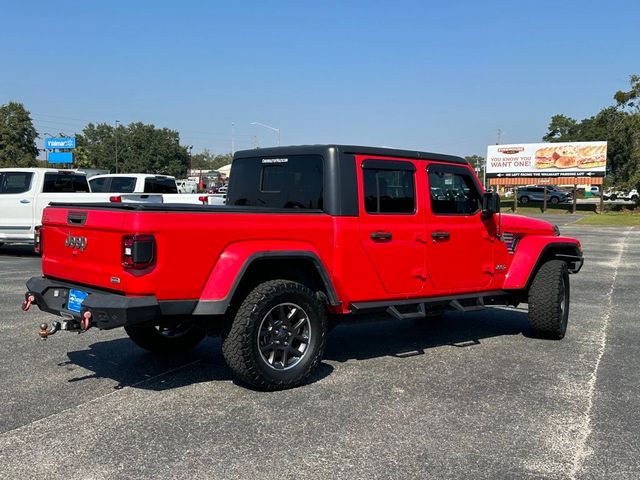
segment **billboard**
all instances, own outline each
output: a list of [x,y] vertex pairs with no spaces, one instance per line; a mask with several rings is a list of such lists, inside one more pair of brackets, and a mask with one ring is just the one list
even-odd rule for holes
[[56,138],[46,138],[44,144],[45,149],[76,149],[76,137],[58,137]]
[[486,174],[487,178],[551,177],[604,177],[606,172],[607,142],[573,142],[569,143],[536,143],[526,144],[488,145]]
[[73,164],[73,153],[69,152],[53,152],[48,154],[48,163],[59,164]]

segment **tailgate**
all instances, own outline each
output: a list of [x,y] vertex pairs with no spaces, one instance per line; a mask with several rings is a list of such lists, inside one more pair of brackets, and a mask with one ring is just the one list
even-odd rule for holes
[[122,243],[125,232],[123,227],[128,214],[130,219],[136,216],[124,211],[77,208],[49,207],[44,210],[43,217],[42,244],[43,251],[42,262],[42,269],[45,276],[61,279],[71,282],[118,291],[122,291],[127,286],[121,280],[123,270],[122,265]]

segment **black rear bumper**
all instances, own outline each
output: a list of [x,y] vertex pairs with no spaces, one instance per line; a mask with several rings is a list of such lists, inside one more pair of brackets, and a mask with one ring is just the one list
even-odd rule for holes
[[[40,310],[68,318],[80,320],[87,311],[91,313],[91,325],[101,329],[109,329],[149,322],[159,318],[163,313],[163,309],[155,296],[129,297],[115,293],[41,277],[32,277],[26,284],[28,290],[27,295],[31,294]],[[69,292],[71,288],[85,291],[89,294],[82,303],[80,312],[71,311],[67,307]],[[176,314],[193,308],[192,302],[181,302],[186,304],[179,308],[172,307]]]

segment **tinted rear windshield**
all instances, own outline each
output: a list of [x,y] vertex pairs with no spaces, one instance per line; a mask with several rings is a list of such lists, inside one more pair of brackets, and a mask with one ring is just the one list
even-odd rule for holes
[[144,193],[178,193],[176,183],[174,178],[162,177],[149,177],[145,179]]
[[323,161],[320,155],[292,155],[287,157],[275,158],[256,157],[252,158],[242,158],[234,160],[227,199],[227,205],[257,206],[275,208],[310,209],[323,209]]
[[58,193],[62,192],[66,193],[77,192],[89,192],[89,186],[85,175],[62,173],[46,173],[44,177],[43,193]]

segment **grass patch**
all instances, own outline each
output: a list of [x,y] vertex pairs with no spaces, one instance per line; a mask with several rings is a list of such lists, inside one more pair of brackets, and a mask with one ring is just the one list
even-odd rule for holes
[[588,215],[574,223],[577,224],[588,225],[619,226],[640,226],[640,213],[634,212],[635,213],[627,212],[608,212],[598,215]]
[[[573,214],[573,203],[566,203],[553,205],[548,203],[546,211],[542,212],[543,202],[530,202],[524,206],[518,203],[517,210],[518,214],[526,215],[530,214],[539,215],[543,213],[556,214]],[[594,214],[597,212],[598,204],[577,204],[576,213],[583,214]],[[501,203],[501,211],[504,213],[511,213],[513,206],[513,200],[508,201],[502,200]]]

